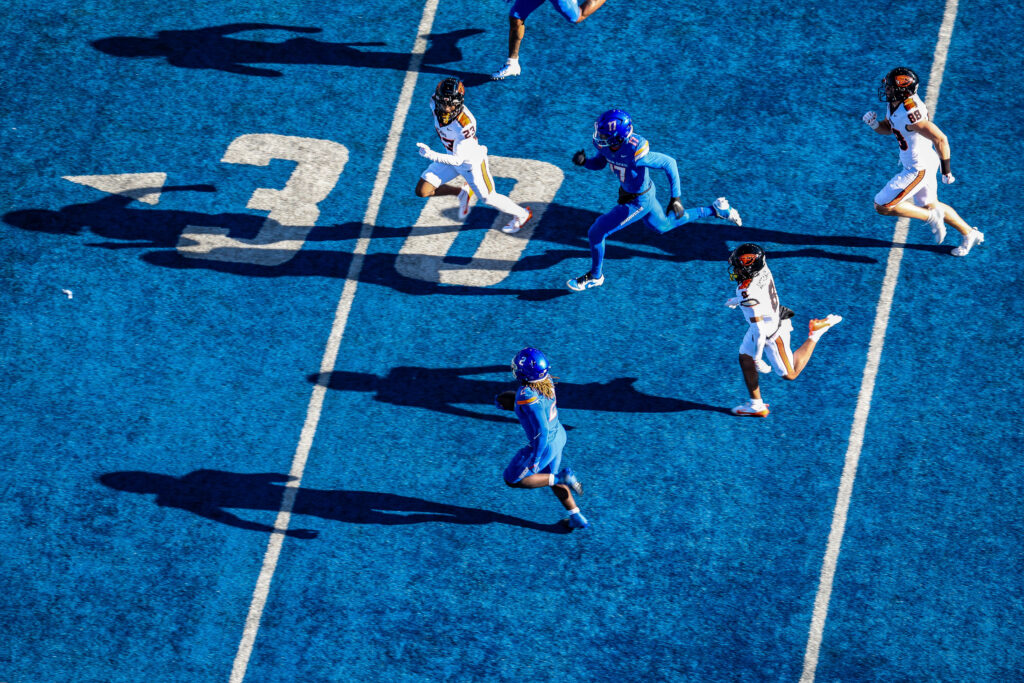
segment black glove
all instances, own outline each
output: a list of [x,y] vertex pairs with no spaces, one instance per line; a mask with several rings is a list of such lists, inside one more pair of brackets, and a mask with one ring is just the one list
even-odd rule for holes
[[572,160],[575,165],[579,166],[583,166],[586,161],[586,155],[584,150],[579,150],[573,155]]
[[674,214],[675,218],[679,218],[683,217],[685,211],[683,205],[678,197],[672,197],[669,202],[666,209],[666,214]]

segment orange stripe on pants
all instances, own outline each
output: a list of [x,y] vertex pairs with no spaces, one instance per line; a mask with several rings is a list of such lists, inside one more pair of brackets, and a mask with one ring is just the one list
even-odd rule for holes
[[775,342],[787,371],[789,375],[793,374],[793,369],[790,363],[787,351],[785,346],[780,338],[776,338]]
[[890,202],[883,206],[887,208],[894,206],[902,201],[912,189],[924,179],[926,171],[922,170],[917,175],[910,185],[901,192]]

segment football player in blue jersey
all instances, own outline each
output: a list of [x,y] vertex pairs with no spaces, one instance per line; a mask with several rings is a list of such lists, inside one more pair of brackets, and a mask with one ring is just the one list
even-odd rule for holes
[[[681,185],[676,161],[667,155],[651,151],[647,140],[634,132],[632,120],[629,114],[619,109],[612,109],[602,114],[595,123],[593,142],[598,154],[590,159],[582,149],[573,156],[573,163],[591,170],[599,170],[608,165],[620,183],[618,206],[597,218],[588,231],[592,263],[590,272],[566,282],[569,289],[577,292],[604,284],[604,276],[602,271],[606,237],[640,219],[651,230],[662,233],[699,218],[714,217],[728,220],[738,226],[742,225],[741,217],[723,196],[708,206],[684,209],[680,199]],[[654,184],[648,173],[648,168],[656,168],[665,171],[671,186],[671,198],[665,211],[656,200]]]
[[526,432],[528,444],[517,452],[504,471],[504,480],[509,487],[529,489],[549,487],[568,512],[568,518],[560,522],[569,529],[582,529],[588,527],[588,521],[580,512],[572,493],[582,494],[582,485],[571,468],[560,468],[566,433],[558,418],[554,386],[547,358],[537,349],[528,346],[517,353],[512,362],[512,371],[521,386],[514,392],[505,392],[495,397],[496,405],[504,409],[512,409]]
[[521,68],[519,62],[519,49],[525,33],[525,20],[534,11],[547,1],[570,23],[580,23],[603,5],[606,0],[511,0],[513,4],[509,14],[508,59],[502,67],[491,75],[492,80],[502,80],[508,77],[521,75]]

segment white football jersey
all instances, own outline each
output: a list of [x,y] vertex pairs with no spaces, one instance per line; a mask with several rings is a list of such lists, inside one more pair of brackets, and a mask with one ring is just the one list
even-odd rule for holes
[[893,108],[891,104],[887,108],[888,112],[886,117],[897,140],[900,150],[900,161],[907,170],[935,169],[939,164],[939,157],[931,140],[918,132],[909,129],[906,127],[928,119],[928,111],[923,101],[915,94]]
[[766,264],[751,280],[740,281],[736,289],[736,296],[741,300],[739,304],[749,323],[767,321],[778,323],[780,314],[780,306],[773,276]]
[[[436,115],[433,117],[435,129],[443,145],[448,153],[452,154],[465,162],[476,162],[484,149],[478,143],[476,135],[477,123],[469,108],[464,106],[461,113],[450,123],[444,126],[439,125]],[[431,98],[430,103],[431,111],[434,112],[434,102]]]

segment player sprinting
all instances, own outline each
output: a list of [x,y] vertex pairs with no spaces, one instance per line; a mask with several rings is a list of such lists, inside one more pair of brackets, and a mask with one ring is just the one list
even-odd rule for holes
[[[571,468],[560,468],[566,433],[558,418],[554,384],[549,372],[548,359],[537,349],[529,347],[521,350],[512,360],[512,372],[520,385],[515,393],[513,409],[527,435],[528,444],[517,452],[504,471],[504,481],[509,487],[529,489],[550,487],[569,514],[561,523],[571,529],[584,529],[589,523],[579,510],[572,493],[582,494],[582,485]],[[495,398],[497,407],[508,409],[501,401],[503,394]]]
[[[459,198],[459,218],[464,220],[470,212],[470,204],[474,196],[496,210],[512,215],[512,219],[501,229],[508,234],[517,233],[532,217],[532,210],[520,206],[504,195],[497,192],[487,164],[487,148],[478,143],[476,119],[464,104],[465,85],[457,78],[449,77],[438,83],[431,100],[435,129],[448,154],[437,153],[424,143],[417,143],[420,155],[432,162],[423,173],[416,187],[416,194],[421,197],[455,195]],[[459,189],[446,183],[461,175],[466,183]]]
[[905,169],[890,180],[874,199],[875,209],[879,214],[913,218],[928,222],[937,244],[943,243],[946,233],[945,224],[950,225],[962,234],[961,244],[950,252],[955,256],[966,256],[975,245],[984,242],[984,234],[966,223],[952,207],[937,200],[936,170],[941,169],[943,184],[951,184],[956,180],[950,169],[950,148],[947,137],[930,118],[924,102],[916,95],[919,79],[915,72],[907,67],[897,67],[886,75],[879,89],[879,100],[887,103],[887,112],[880,122],[875,111],[869,111],[862,116],[863,121],[879,134],[894,135],[900,149],[900,160]]
[[[641,219],[647,227],[659,233],[663,233],[694,220],[712,216],[730,221],[738,226],[742,225],[741,217],[723,196],[708,206],[684,209],[680,200],[681,184],[676,162],[671,156],[651,151],[647,140],[634,132],[631,116],[623,110],[613,109],[602,114],[596,122],[593,142],[598,154],[590,159],[582,149],[573,156],[573,163],[591,170],[598,170],[608,166],[620,182],[618,206],[597,218],[589,229],[588,234],[592,262],[590,272],[566,282],[569,289],[577,292],[602,285],[604,281],[603,266],[606,240],[608,236]],[[649,168],[661,169],[667,174],[671,187],[671,198],[665,211],[656,200],[654,184],[648,173]]]
[[[758,244],[746,243],[736,248],[729,256],[730,279],[737,282],[736,296],[725,301],[729,308],[741,307],[749,326],[739,350],[739,361],[750,398],[744,403],[732,409],[732,413],[739,416],[766,417],[769,413],[769,406],[763,402],[759,387],[759,372],[770,372],[774,366],[775,373],[788,380],[795,380],[812,356],[817,342],[825,332],[842,321],[842,316],[830,314],[823,319],[810,319],[808,337],[795,353],[790,349],[790,340],[792,311],[780,304],[773,276],[766,263],[765,252]],[[769,356],[771,366],[762,359],[764,352]]]
[[509,16],[508,53],[508,59],[502,67],[491,75],[492,80],[502,80],[508,77],[521,75],[521,67],[519,63],[519,49],[525,33],[525,20],[534,11],[547,1],[570,23],[580,23],[603,5],[606,0],[585,0],[581,3],[577,0],[514,0]]

